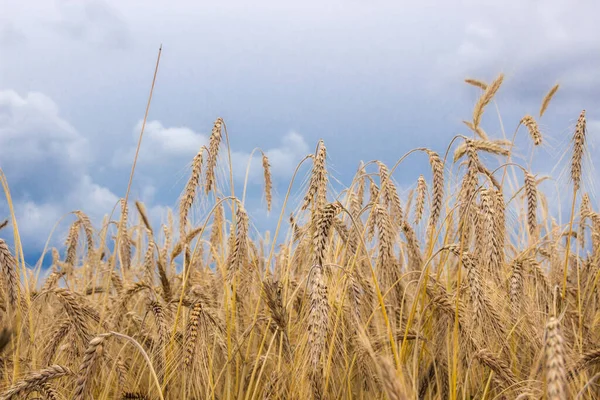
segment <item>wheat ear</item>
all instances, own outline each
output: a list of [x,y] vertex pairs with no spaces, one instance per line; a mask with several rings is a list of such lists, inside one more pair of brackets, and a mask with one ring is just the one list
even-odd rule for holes
[[24,395],[51,380],[65,376],[74,374],[67,368],[59,365],[53,365],[38,371],[30,373],[6,390],[0,395],[0,400],[9,400],[15,397],[15,396]]
[[539,117],[542,117],[546,110],[551,100],[559,89],[559,84],[555,84],[557,85],[553,86],[543,99],[539,114]]
[[545,346],[546,360],[546,373],[547,395],[549,400],[567,400],[566,373],[564,349],[564,340],[560,332],[560,326],[559,322],[555,317],[551,317],[546,326],[546,342]]

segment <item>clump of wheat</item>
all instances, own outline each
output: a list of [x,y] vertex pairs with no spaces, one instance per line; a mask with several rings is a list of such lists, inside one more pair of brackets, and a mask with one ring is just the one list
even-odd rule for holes
[[[237,182],[220,183],[217,171],[218,154],[230,150],[223,119],[216,119],[208,146],[193,158],[177,210],[169,210],[165,224],[156,227],[144,204],[132,198],[140,218],[129,218],[126,201],[121,201],[121,215],[95,225],[83,210],[73,211],[64,246],[51,249],[51,269],[47,275],[22,263],[21,248],[9,235],[0,239],[0,398],[155,399],[238,398],[242,399],[359,398],[421,399],[474,398],[600,398],[600,391],[593,382],[600,366],[599,304],[600,214],[592,191],[583,193],[582,163],[586,153],[586,123],[583,111],[575,128],[570,172],[574,187],[572,219],[564,225],[543,186],[517,144],[486,134],[483,113],[500,90],[503,74],[492,82],[466,81],[482,90],[470,120],[464,123],[473,134],[448,148],[419,148],[415,153],[428,158],[429,168],[418,172],[399,162],[394,170],[381,160],[361,162],[349,187],[341,189],[328,168],[326,143],[318,141],[308,176],[292,183],[279,216],[290,215],[289,222],[278,219],[274,232],[259,232],[263,225],[234,193],[224,194],[221,189]],[[264,192],[268,211],[276,209],[271,195],[276,182],[268,157],[263,153]],[[526,126],[536,145],[543,140],[533,116],[511,122]],[[539,115],[546,113],[557,86],[544,99]],[[404,181],[415,181],[417,186],[404,194]]]

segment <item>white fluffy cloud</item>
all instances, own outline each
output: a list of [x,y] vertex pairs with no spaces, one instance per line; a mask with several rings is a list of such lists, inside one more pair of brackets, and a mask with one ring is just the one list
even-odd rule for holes
[[60,117],[58,107],[53,100],[41,93],[31,92],[23,96],[11,90],[2,90],[0,94],[0,146],[2,146],[2,152],[0,160],[2,164],[13,163],[26,164],[53,161],[61,164],[80,165],[86,162],[89,156],[86,139],[82,136],[66,121]]
[[[110,212],[117,202],[119,198],[106,188],[94,183],[90,176],[84,175],[76,186],[74,191],[68,193],[63,202],[49,202],[42,199],[36,200],[29,200],[17,199],[14,206],[20,234],[28,240],[30,244],[39,245],[46,241],[51,229],[65,213],[79,209],[83,210],[97,224],[104,215]],[[54,238],[53,243],[62,238],[65,228],[58,230],[58,236]]]
[[289,177],[292,173],[300,159],[302,158],[311,152],[309,147],[303,137],[296,132],[290,132],[281,139],[281,143],[279,147],[268,149],[266,152],[272,166],[274,176],[285,177]]
[[[198,133],[187,127],[165,127],[160,121],[152,120],[146,123],[140,154],[138,160],[141,164],[152,165],[156,166],[159,163],[185,159],[191,160],[201,147],[208,144],[208,136]],[[130,166],[134,157],[138,139],[142,125],[142,121],[139,121],[133,129],[129,148],[125,151],[117,151],[113,158],[112,163],[113,167]]]
[[[40,250],[40,246],[45,242],[55,223],[65,214],[76,209],[81,209],[97,222],[110,211],[119,198],[108,189],[94,182],[90,172],[93,161],[87,139],[60,115],[59,108],[53,100],[42,93],[33,92],[22,95],[12,90],[0,91],[0,166],[7,177],[14,205],[14,209],[21,236],[25,247]],[[56,232],[53,243],[61,239],[64,232],[64,226]],[[7,203],[2,201],[0,211],[6,216],[9,211]]]

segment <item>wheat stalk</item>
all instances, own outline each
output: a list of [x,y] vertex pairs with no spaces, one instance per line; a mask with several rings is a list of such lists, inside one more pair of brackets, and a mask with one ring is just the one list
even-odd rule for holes
[[559,322],[556,318],[551,317],[546,325],[546,342],[545,346],[546,362],[546,392],[549,400],[563,400],[567,399],[566,375],[564,340],[560,332],[560,326]]
[[422,217],[425,203],[425,196],[427,191],[427,187],[425,179],[421,174],[418,179],[417,186],[417,196],[415,206],[415,224],[419,223]]
[[24,395],[44,384],[49,381],[54,379],[73,374],[68,368],[58,365],[52,365],[48,367],[35,372],[30,373],[19,381],[6,390],[0,395],[0,399],[5,400],[10,400],[17,396]]
[[327,152],[323,140],[320,140],[314,158],[314,162],[308,189],[303,201],[301,209],[306,210],[312,203],[316,201],[316,206],[318,210],[325,205],[327,184],[328,181],[326,167],[326,160]]
[[474,86],[479,88],[483,90],[486,90],[488,86],[486,83],[480,80],[468,78],[464,80],[465,82],[466,83]]
[[551,100],[559,89],[559,84],[555,84],[557,85],[553,86],[543,99],[540,109],[539,116],[542,117],[546,110]]
[[484,92],[479,99],[475,106],[473,113],[473,125],[476,129],[478,127],[485,108],[495,95],[499,89],[504,79],[504,75],[500,74],[490,85],[488,85]]
[[272,184],[270,166],[269,161],[267,156],[263,152],[262,157],[262,161],[263,171],[265,186],[265,195],[267,203],[267,211],[271,212],[272,200]]
[[571,165],[571,177],[575,191],[578,191],[580,187],[582,174],[582,161],[586,144],[586,125],[585,110],[583,110],[580,115],[577,122],[575,132],[572,139],[573,145],[573,151]]
[[83,361],[80,366],[75,392],[73,398],[75,400],[84,400],[87,396],[88,384],[92,377],[93,369],[97,359],[103,353],[103,346],[106,339],[112,335],[108,333],[94,337],[89,343],[85,351]]
[[537,123],[534,118],[530,115],[526,115],[521,119],[520,123],[526,126],[535,146],[541,145],[542,141],[542,137]]
[[16,260],[12,255],[6,243],[3,239],[0,239],[0,266],[5,284],[8,292],[9,302],[12,307],[16,306],[19,295],[19,281],[17,273]]
[[537,217],[536,213],[537,207],[537,188],[534,176],[526,170],[524,173],[525,177],[525,181],[524,186],[527,199],[527,217],[529,233],[533,238],[536,234],[537,226]]
[[459,146],[455,151],[454,156],[454,162],[456,162],[460,159],[466,154],[468,150],[468,146],[471,146],[474,150],[479,151],[483,151],[502,156],[507,156],[510,154],[510,150],[502,146],[509,146],[512,144],[508,141],[504,140],[496,140],[492,141],[488,140],[471,139],[469,143],[464,143]]
[[223,119],[219,117],[215,120],[209,141],[208,158],[206,168],[205,191],[207,195],[211,191],[214,187],[215,175],[215,170],[218,158],[220,145],[222,140],[222,131]]
[[188,214],[196,196],[196,191],[199,185],[200,178],[203,159],[203,149],[201,149],[193,159],[190,177],[186,185],[185,191],[180,203],[180,217],[179,221],[180,237],[182,241],[185,236]]

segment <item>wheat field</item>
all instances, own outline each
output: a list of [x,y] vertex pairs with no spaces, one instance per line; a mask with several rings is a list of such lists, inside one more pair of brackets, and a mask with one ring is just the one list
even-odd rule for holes
[[[48,248],[52,271],[42,279],[39,269],[26,269],[14,214],[8,220],[15,233],[15,247],[0,239],[1,294],[0,399],[393,399],[600,399],[600,288],[600,217],[586,188],[586,115],[583,110],[571,132],[568,171],[568,220],[563,224],[541,186],[545,178],[531,169],[530,152],[517,148],[515,137],[523,138],[534,154],[545,143],[538,122],[549,109],[559,85],[540,95],[540,113],[503,124],[513,130],[502,137],[489,137],[482,122],[504,80],[501,74],[492,83],[467,78],[466,82],[479,98],[465,124],[466,135],[457,135],[446,149],[417,148],[400,157],[394,166],[375,161],[360,163],[352,181],[341,193],[332,193],[324,141],[298,165],[310,167],[309,176],[293,176],[282,205],[277,225],[273,231],[257,235],[240,194],[246,190],[233,184],[228,134],[224,119],[217,118],[208,143],[191,161],[189,178],[177,207],[163,226],[153,226],[143,203],[126,197],[100,226],[94,226],[80,209],[69,214],[70,229],[63,249]],[[401,193],[393,177],[408,157],[427,159],[430,168],[420,172],[409,193]],[[273,186],[268,156],[262,153],[265,205],[271,212]],[[293,205],[291,192],[302,186],[301,201]],[[2,179],[9,204],[11,195]]]

